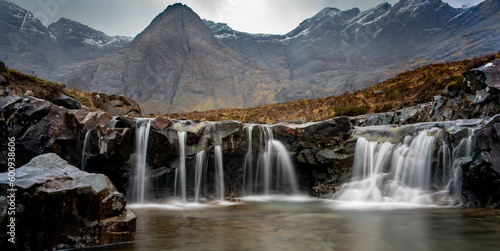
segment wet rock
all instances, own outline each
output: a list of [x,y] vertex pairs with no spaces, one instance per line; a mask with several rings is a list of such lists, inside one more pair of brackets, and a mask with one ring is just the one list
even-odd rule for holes
[[138,103],[131,99],[125,96],[119,95],[113,95],[109,96],[102,93],[100,93],[93,96],[93,102],[98,108],[102,109],[107,112],[112,116],[123,116],[127,115],[133,117],[138,117],[142,116],[141,109]]
[[68,109],[79,109],[81,108],[81,104],[76,100],[73,98],[63,94],[62,94],[57,98],[51,102],[58,106],[62,106]]
[[101,125],[91,131],[87,142],[86,151],[87,157],[85,170],[92,172],[102,173],[110,178],[119,190],[119,191],[124,192],[128,182],[130,170],[132,167],[131,159],[134,149],[134,134],[132,128],[108,128]]
[[290,123],[295,124],[302,124],[306,122],[304,118],[298,118],[300,119],[296,119],[290,122]]
[[313,195],[319,198],[326,199],[330,199],[334,196],[333,195],[339,188],[338,186],[329,184],[322,183],[312,187]]
[[121,128],[132,128],[132,126],[131,121],[127,120],[126,118],[120,117],[113,117],[113,118],[107,121],[105,125],[105,127],[112,129]]
[[[78,248],[121,242],[133,241],[135,235],[136,223],[136,217],[129,209],[125,208],[126,202],[123,194],[119,193],[107,177],[101,174],[90,174],[70,165],[55,154],[51,153],[34,158],[26,165],[16,169],[16,180],[15,185],[16,193],[16,243],[10,247],[19,250],[32,250]],[[0,173],[0,207],[6,209],[9,195],[7,191],[10,187],[7,173]],[[6,227],[9,222],[8,216],[3,213],[0,217],[2,232],[6,233]],[[8,247],[11,243],[2,243],[2,247]]]
[[0,75],[0,85],[4,86],[7,85],[7,81],[3,75]]
[[29,90],[27,90],[24,94],[24,96],[28,96],[33,97],[34,95],[33,91]]
[[475,142],[472,161],[469,167],[464,169],[463,194],[466,205],[470,207],[477,207],[500,208],[500,130],[500,116],[497,115],[482,129],[475,131]]
[[[22,97],[12,95],[0,98],[0,143],[2,147],[2,151],[6,151],[7,137],[14,137],[16,144],[16,152],[18,156],[16,159],[18,166],[25,164],[34,157],[44,153],[55,152],[71,163],[76,164],[80,163],[81,156],[78,149],[81,149],[81,143],[85,135],[85,129],[83,125],[79,123],[75,115],[64,108],[58,107],[47,101],[31,97],[22,98]],[[0,159],[0,171],[5,171],[7,166],[6,153],[2,152]]]
[[86,110],[80,109],[78,110],[72,110],[68,111],[68,113],[73,114],[76,118],[79,124],[83,124],[87,130],[91,130],[97,127],[97,125],[108,123],[107,122],[112,119],[110,115],[107,113],[100,111],[90,112]]
[[297,157],[298,162],[312,164],[317,164],[318,162],[316,159],[314,152],[312,149],[304,149],[306,150],[302,150]]
[[235,121],[221,121],[215,125],[214,131],[215,135],[213,135],[214,145],[221,145],[224,151],[233,150],[239,147],[240,143],[242,129],[242,123]]

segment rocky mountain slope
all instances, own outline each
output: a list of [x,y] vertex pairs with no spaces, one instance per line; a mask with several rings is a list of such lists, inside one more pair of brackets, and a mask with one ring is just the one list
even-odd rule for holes
[[333,8],[326,8],[303,22],[294,30],[284,35],[250,34],[236,31],[224,24],[201,20],[188,6],[174,5],[158,16],[132,43],[113,54],[92,62],[65,67],[53,75],[54,79],[66,84],[104,92],[125,94],[141,102],[144,109],[149,112],[169,112],[248,107],[260,104],[329,96],[364,88],[389,78],[407,69],[431,63],[461,59],[496,52],[500,46],[499,2],[488,0],[475,7],[456,9],[439,0],[402,0],[393,6],[386,3],[366,11],[361,11],[356,8],[344,11]]
[[151,111],[202,110],[226,107],[247,107],[282,101],[278,95],[282,85],[271,72],[246,56],[233,50],[218,40],[211,31],[191,9],[184,5],[175,4],[156,17],[149,26],[128,45],[108,56],[92,61],[65,67],[54,76],[55,79],[72,87],[82,88],[86,90],[96,90],[107,93],[123,93],[142,103],[143,109]]
[[0,40],[0,60],[4,61],[8,66],[26,73],[31,73],[46,78],[48,77],[50,73],[62,65],[89,60],[96,59],[121,47],[130,42],[131,38],[118,36],[114,37],[108,36],[101,32],[79,23],[68,19],[63,18],[57,22],[46,27],[30,12],[13,3],[4,0],[0,0],[0,33],[2,37]]
[[296,29],[284,35],[251,34],[235,31],[226,25],[209,21],[204,21],[214,32],[215,36],[232,48],[252,58],[264,66],[268,67],[285,84],[284,89],[289,99],[316,98],[364,88],[393,76],[407,69],[431,63],[456,60],[496,52],[500,47],[498,36],[500,29],[500,3],[495,0],[488,0],[475,7],[464,9],[456,9],[439,0],[401,0],[393,6],[387,3],[381,4],[374,8],[363,12],[356,8],[344,11],[334,8],[325,8],[317,14],[301,23]]
[[48,26],[49,31],[55,38],[57,42],[65,54],[67,54],[70,58],[76,62],[98,58],[102,56],[126,45],[133,39],[129,37],[119,36],[109,36],[102,32],[94,29],[75,21],[66,18],[62,18]]

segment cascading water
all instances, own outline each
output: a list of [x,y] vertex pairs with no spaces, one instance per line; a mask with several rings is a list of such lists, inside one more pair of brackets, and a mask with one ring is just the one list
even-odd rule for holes
[[215,147],[215,155],[216,177],[217,189],[219,200],[223,201],[225,197],[224,195],[225,191],[224,186],[223,163],[222,153],[222,149],[220,145],[216,146]]
[[85,172],[87,156],[86,150],[87,144],[89,139],[90,131],[87,131],[85,135],[85,137],[83,143],[82,153],[81,166],[81,170]]
[[198,203],[199,201],[201,187],[202,183],[202,179],[204,172],[203,173],[205,161],[205,151],[202,150],[196,154],[195,171],[195,202]]
[[179,159],[180,163],[179,168],[181,192],[181,199],[184,204],[186,201],[186,158],[185,154],[186,136],[186,132],[184,131],[178,131],[178,136],[179,140],[178,145],[179,143]]
[[[362,137],[358,138],[355,153],[355,160],[353,168],[353,177],[352,181],[342,186],[340,191],[334,195],[334,199],[345,201],[384,202],[419,204],[429,205],[433,204],[452,205],[460,202],[461,170],[458,161],[470,154],[471,133],[453,150],[443,141],[436,154],[436,141],[429,130],[423,130],[414,137],[406,136],[403,144],[395,144],[387,142],[381,143],[370,141]],[[438,160],[434,165],[442,165],[441,171],[434,171],[439,178],[433,177],[433,160],[436,155]]]
[[247,136],[248,146],[247,153],[245,157],[243,172],[243,188],[247,191],[253,191],[253,182],[254,184],[253,175],[253,152],[252,137],[253,125],[251,125],[247,127]]
[[146,159],[147,149],[150,129],[151,119],[137,119],[136,124],[136,138],[135,171],[135,175],[133,179],[132,201],[143,204],[145,200],[146,190],[147,192],[148,179],[146,179],[147,174],[146,165]]
[[[208,172],[208,167],[206,159],[206,153],[203,149],[195,155],[195,161],[187,160],[186,151],[186,143],[187,131],[176,131],[179,139],[179,165],[175,172],[174,189],[174,197],[178,196],[177,191],[180,191],[181,202],[185,204],[188,201],[188,191],[190,195],[194,193],[194,202],[199,203],[201,199],[206,198],[210,196],[207,192],[210,188],[212,184],[215,184],[215,198],[219,200],[224,200],[224,173],[223,169],[224,165],[222,157],[222,149],[220,145],[214,146],[214,153],[213,172],[215,175],[214,179],[207,180]],[[189,199],[192,200],[191,196]]]
[[259,158],[257,163],[257,167],[254,172],[253,163],[251,153],[251,130],[249,126],[249,148],[246,159],[244,171],[245,175],[245,191],[247,195],[262,194],[267,195],[271,193],[271,191],[287,191],[293,194],[299,194],[298,184],[293,165],[288,152],[285,146],[280,141],[274,140],[273,133],[270,127],[262,126],[262,130],[265,144],[264,150],[260,152]]

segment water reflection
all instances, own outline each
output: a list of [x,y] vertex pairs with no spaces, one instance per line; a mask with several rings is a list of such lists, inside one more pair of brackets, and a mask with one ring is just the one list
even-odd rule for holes
[[133,209],[138,217],[136,241],[130,243],[104,247],[98,250],[447,250],[497,250],[500,243],[500,211],[434,207],[420,208],[402,207],[398,208],[378,207],[367,209],[353,208],[334,202],[319,200],[301,200],[296,198],[288,200],[275,200],[267,199],[253,199],[246,202],[229,206],[212,205],[201,208],[180,209],[170,210],[166,207],[160,208],[139,208]]

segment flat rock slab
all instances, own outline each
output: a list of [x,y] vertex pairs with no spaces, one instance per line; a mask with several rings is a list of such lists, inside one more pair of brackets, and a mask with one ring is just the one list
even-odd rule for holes
[[10,223],[11,217],[15,218],[15,233],[16,241],[13,245],[4,238],[0,239],[0,246],[11,246],[19,250],[61,249],[65,248],[84,247],[131,241],[135,238],[136,216],[126,207],[126,199],[115,187],[105,175],[88,173],[70,165],[53,152],[33,158],[29,163],[15,170],[15,179],[14,183],[15,193],[15,215],[9,214],[7,209],[13,205],[9,196],[12,196],[10,189],[9,172],[0,174],[0,218],[1,224],[0,229],[4,234],[10,231],[5,227]]

